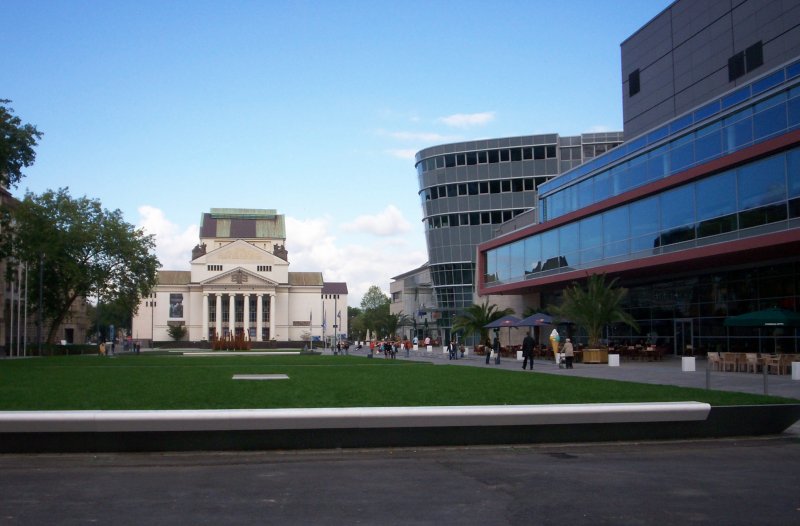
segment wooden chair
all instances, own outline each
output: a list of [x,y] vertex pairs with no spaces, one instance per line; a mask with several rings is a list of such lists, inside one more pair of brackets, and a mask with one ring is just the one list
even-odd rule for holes
[[737,371],[737,353],[725,352],[727,353],[721,353],[722,363],[722,370],[726,372],[730,371],[735,372]]
[[781,374],[781,356],[777,355],[770,355],[765,358],[764,365],[766,369],[767,374],[771,374],[774,369],[776,374]]
[[745,356],[745,363],[744,361],[745,372],[750,372],[757,373],[759,366],[759,359],[757,353],[746,353]]
[[708,366],[714,371],[721,371],[723,363],[719,352],[708,352],[707,356],[708,362]]

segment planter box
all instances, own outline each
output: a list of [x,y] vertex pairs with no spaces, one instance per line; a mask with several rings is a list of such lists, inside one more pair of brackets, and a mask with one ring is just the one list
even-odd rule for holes
[[684,356],[682,359],[682,372],[693,372],[696,370],[695,357],[691,357]]
[[587,349],[583,351],[583,363],[590,363],[599,364],[608,363],[608,351],[603,349]]

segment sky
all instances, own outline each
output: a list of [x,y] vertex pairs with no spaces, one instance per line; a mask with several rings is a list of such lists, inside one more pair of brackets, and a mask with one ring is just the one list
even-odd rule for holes
[[357,306],[371,284],[387,292],[392,277],[423,265],[427,257],[414,154],[425,147],[468,140],[548,133],[565,135],[622,130],[620,44],[670,4],[668,0],[476,1],[364,1],[0,0],[4,31],[0,32],[0,99],[9,99],[16,115],[45,134],[37,147],[36,161],[12,195],[68,187],[72,196],[98,199],[107,210],[120,209],[126,221],[155,236],[157,254],[164,270],[188,270],[192,247],[198,243],[200,215],[212,208],[272,208],[285,215],[290,271],[321,271],[326,281],[347,281],[350,305]]

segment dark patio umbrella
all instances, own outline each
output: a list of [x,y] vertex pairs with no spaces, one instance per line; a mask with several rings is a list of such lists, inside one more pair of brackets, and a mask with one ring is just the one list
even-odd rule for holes
[[490,323],[485,325],[484,328],[494,328],[498,329],[502,327],[509,327],[509,345],[511,340],[510,335],[510,331],[512,327],[517,328],[520,319],[512,315],[507,315],[500,318]]
[[736,316],[726,318],[724,321],[724,326],[745,327],[778,327],[783,326],[800,327],[800,313],[784,309],[773,307],[773,308],[756,311]]
[[[794,311],[775,307],[726,318],[723,325],[730,327],[758,327],[760,336],[762,327],[770,327],[774,328],[787,327],[800,327],[800,314]],[[778,330],[773,332],[775,351],[777,353],[778,345]]]
[[507,315],[490,323],[485,325],[484,328],[491,328],[512,327],[516,327],[520,319],[512,315]]
[[545,313],[537,312],[532,315],[525,318],[521,320],[517,323],[517,326],[532,326],[553,325],[553,317]]

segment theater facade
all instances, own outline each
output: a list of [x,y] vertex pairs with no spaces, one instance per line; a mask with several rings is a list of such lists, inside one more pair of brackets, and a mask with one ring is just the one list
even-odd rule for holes
[[253,342],[283,341],[299,341],[347,334],[347,316],[337,316],[336,310],[347,312],[347,287],[345,283],[324,281],[322,272],[291,272],[286,242],[284,216],[274,210],[254,209],[213,209],[201,216],[200,241],[193,250],[189,271],[159,270],[159,282],[152,294],[142,300],[133,321],[132,338],[160,342],[172,340],[170,326],[184,327],[187,335],[182,339],[194,342],[209,341],[216,337],[244,336]]

